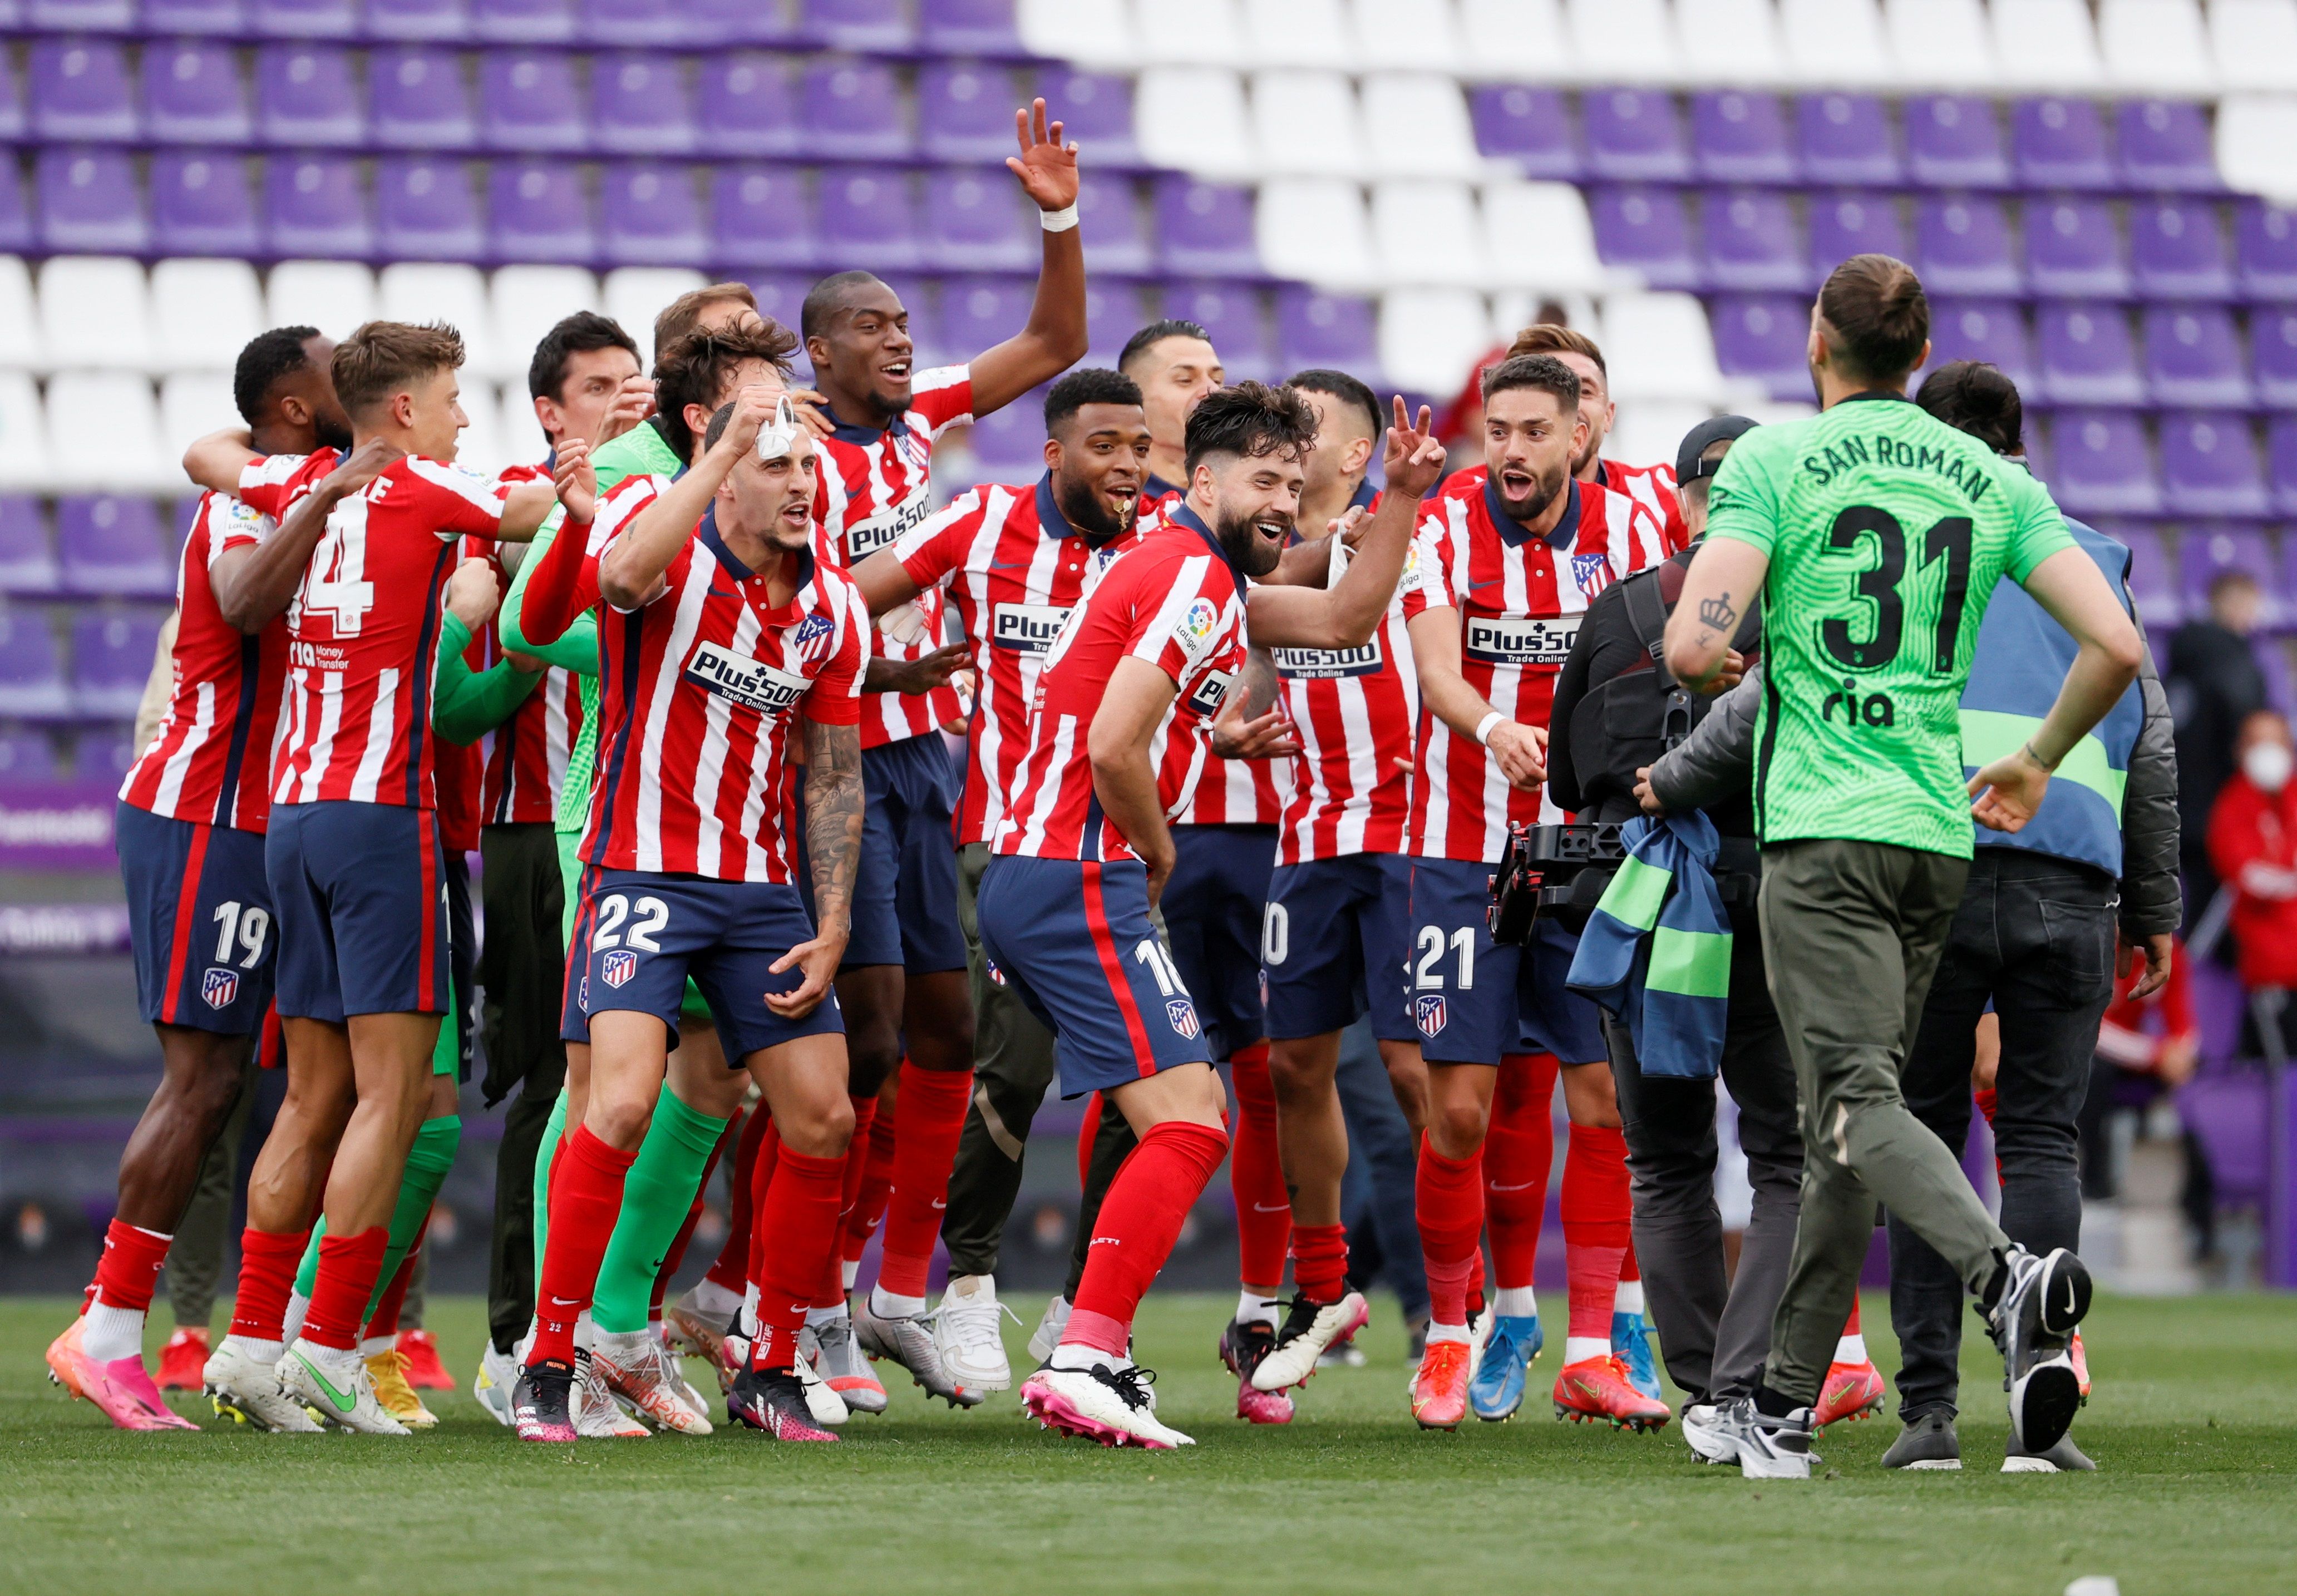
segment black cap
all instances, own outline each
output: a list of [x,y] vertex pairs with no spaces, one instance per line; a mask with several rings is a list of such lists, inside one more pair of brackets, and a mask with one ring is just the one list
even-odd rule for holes
[[1678,449],[1674,471],[1678,487],[1702,476],[1712,475],[1719,467],[1720,460],[1702,461],[1700,456],[1717,443],[1736,440],[1759,424],[1746,415],[1728,415],[1705,419],[1684,434]]

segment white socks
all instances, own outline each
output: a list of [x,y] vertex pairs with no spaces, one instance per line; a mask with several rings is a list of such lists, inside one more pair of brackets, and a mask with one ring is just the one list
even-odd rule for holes
[[1833,1360],[1836,1363],[1858,1364],[1870,1361],[1862,1334],[1844,1335],[1839,1339]]
[[1426,1341],[1430,1344],[1449,1341],[1466,1342],[1470,1339],[1469,1329],[1465,1325],[1451,1326],[1430,1322],[1427,1331]]
[[1274,1328],[1280,1321],[1282,1303],[1280,1298],[1264,1295],[1247,1286],[1240,1290],[1235,1318],[1244,1323],[1261,1322]]
[[309,1310],[310,1299],[299,1292],[292,1292],[283,1321],[283,1344],[291,1345],[300,1339],[302,1327]]
[[1049,1368],[1067,1370],[1083,1370],[1100,1366],[1118,1370],[1131,1366],[1132,1362],[1129,1357],[1118,1357],[1086,1345],[1065,1343],[1058,1345],[1049,1362]]
[[856,1287],[860,1260],[841,1260],[841,1278],[844,1289],[850,1296]]
[[805,1322],[807,1326],[818,1329],[821,1327],[845,1319],[849,1316],[847,1309],[842,1303],[836,1306],[825,1308],[819,1307],[807,1310]]
[[926,1299],[920,1296],[900,1296],[886,1292],[882,1286],[873,1286],[869,1297],[869,1312],[879,1318],[914,1318],[924,1314],[926,1310]]
[[88,1356],[97,1362],[107,1363],[141,1355],[146,1311],[115,1307],[105,1304],[99,1294],[84,1313],[80,1344]]
[[228,1333],[220,1345],[239,1351],[254,1362],[262,1364],[276,1364],[283,1355],[284,1340],[265,1340]]
[[690,1297],[696,1309],[721,1326],[743,1304],[742,1296],[716,1281],[704,1277],[691,1291]]
[[1535,1296],[1533,1287],[1527,1285],[1519,1287],[1497,1287],[1492,1295],[1492,1311],[1502,1318],[1535,1318],[1537,1312]]
[[362,1359],[371,1358],[394,1349],[397,1336],[393,1334],[366,1337],[361,1339],[358,1349]]
[[1567,1364],[1576,1363],[1588,1359],[1605,1357],[1610,1355],[1611,1346],[1608,1337],[1576,1337],[1567,1335],[1562,1360]]
[[1614,1308],[1615,1313],[1633,1313],[1640,1315],[1644,1312],[1645,1304],[1642,1282],[1639,1279],[1632,1281],[1622,1280],[1617,1285]]

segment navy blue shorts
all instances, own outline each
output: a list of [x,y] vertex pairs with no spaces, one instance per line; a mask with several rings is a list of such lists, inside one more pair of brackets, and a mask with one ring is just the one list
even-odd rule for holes
[[835,991],[803,1019],[789,1020],[765,1005],[764,993],[790,991],[803,983],[803,972],[795,967],[776,974],[770,966],[814,935],[814,924],[794,886],[594,868],[586,871],[570,953],[572,982],[562,1018],[562,1040],[588,1043],[589,1016],[611,1010],[652,1014],[675,1036],[689,975],[707,1001],[729,1066],[738,1068],[750,1054],[811,1035],[844,1033]]
[[267,842],[267,871],[276,905],[280,948],[276,1002],[282,1018],[309,1018],[341,1024],[350,1016],[372,1013],[446,1013],[450,1007],[449,915],[443,855],[432,812],[401,805],[348,801],[326,801],[271,807]]
[[[940,736],[923,735],[863,752],[865,819],[852,910],[852,928],[840,971],[869,966],[900,965],[914,975],[964,968],[967,959],[959,919],[954,810],[961,784]],[[812,912],[812,887],[801,825],[796,835],[795,874],[808,914]]]
[[1415,1031],[1428,1062],[1497,1065],[1509,1053],[1547,1052],[1568,1066],[1608,1058],[1597,1005],[1565,987],[1578,938],[1551,920],[1538,921],[1533,942],[1521,947],[1494,944],[1486,921],[1494,868],[1478,861],[1413,860],[1410,910],[1409,983]]
[[1206,825],[1173,827],[1177,860],[1158,904],[1175,964],[1199,1006],[1212,1057],[1223,1060],[1267,1036],[1259,972],[1262,928],[1276,850],[1277,828],[1254,825]]
[[276,942],[272,894],[264,872],[264,835],[169,818],[123,803],[116,810],[115,835],[127,894],[141,1013],[144,1020],[230,1035],[259,1033],[273,991]]
[[1369,1013],[1372,1033],[1380,1040],[1419,1041],[1404,986],[1412,860],[1391,853],[1363,853],[1277,868],[1272,876],[1260,948],[1268,1035],[1289,1041],[1336,1032]]
[[1211,1062],[1198,1010],[1148,917],[1146,868],[1137,860],[1103,862],[996,856],[990,860],[976,895],[977,923],[992,979],[1009,986],[1056,1036],[1055,1059],[1065,1098],[1122,1086],[1178,1065]]

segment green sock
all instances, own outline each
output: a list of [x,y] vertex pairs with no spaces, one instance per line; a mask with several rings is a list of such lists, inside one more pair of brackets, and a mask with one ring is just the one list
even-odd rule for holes
[[645,1329],[648,1321],[653,1290],[662,1263],[684,1223],[708,1162],[729,1121],[696,1111],[666,1088],[660,1096],[646,1138],[626,1178],[622,1205],[599,1271],[591,1311],[594,1322],[603,1332],[623,1333]]
[[[407,1160],[394,1211],[390,1224],[383,1262],[366,1309],[370,1314],[399,1265],[440,1191],[459,1148],[460,1116],[449,1115],[424,1122],[419,1128]],[[320,1244],[327,1230],[324,1215],[314,1225],[298,1271],[294,1290],[308,1300],[315,1282]]]
[[550,1172],[556,1151],[564,1133],[568,1109],[568,1096],[563,1089],[556,1098],[538,1146],[533,1178],[532,1243],[531,1277],[539,1288],[547,1238]]

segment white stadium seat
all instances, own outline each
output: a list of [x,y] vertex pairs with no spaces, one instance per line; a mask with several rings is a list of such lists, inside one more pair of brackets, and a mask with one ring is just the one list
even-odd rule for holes
[[1038,55],[1107,70],[1133,70],[1141,63],[1125,0],[1017,0],[1017,29],[1025,45]]
[[399,262],[385,267],[378,276],[376,314],[388,319],[420,322],[444,321],[458,329],[465,343],[466,371],[489,373],[495,369],[491,324],[483,276],[473,267],[446,263]]
[[513,462],[504,443],[501,387],[467,370],[461,374],[460,401],[469,424],[458,436],[457,463],[473,472],[490,475]]
[[1491,265],[1486,259],[1474,197],[1466,183],[1392,181],[1377,185],[1372,193],[1371,218],[1375,251],[1382,282],[1390,286],[1436,284],[1483,288],[1491,278]]
[[0,372],[0,490],[43,489],[52,484],[53,472],[42,405],[30,374],[21,371]]
[[1576,186],[1560,183],[1528,182],[1511,179],[1488,183],[1484,187],[1482,212],[1493,281],[1503,286],[1525,287],[1559,292],[1591,292],[1604,286],[1610,279],[1597,253],[1585,200]]
[[1361,92],[1368,156],[1373,173],[1401,177],[1472,177],[1483,175],[1487,166],[1478,147],[1464,92],[1456,78],[1425,73],[1375,73],[1363,78]]
[[1354,87],[1348,77],[1332,70],[1280,70],[1256,73],[1252,84],[1252,118],[1263,170],[1270,175],[1360,176],[1369,168]]
[[2281,96],[2261,97],[2241,96],[2227,98],[2219,106],[2216,128],[2216,152],[2218,169],[2228,186],[2239,191],[2260,193],[2284,204],[2297,204],[2297,100]]
[[1772,0],[1675,0],[1675,23],[1684,59],[1701,82],[1761,85],[1782,81],[1788,74]]
[[161,383],[160,400],[160,427],[161,445],[170,458],[179,459],[184,449],[196,439],[223,429],[245,425],[235,407],[231,374],[227,372],[210,370],[178,373],[166,377]]
[[2207,12],[2212,53],[2219,79],[2227,90],[2297,90],[2297,0],[2213,0]]
[[1948,88],[1983,88],[1999,79],[1986,12],[1980,0],[1884,0],[1889,44],[1896,59],[1898,80],[1908,86]]
[[0,255],[0,369],[29,369],[41,365],[37,313],[30,274],[24,261],[17,256]]
[[1272,274],[1306,280],[1324,288],[1359,292],[1377,284],[1378,275],[1360,186],[1350,180],[1331,178],[1275,179],[1261,186],[1256,217],[1256,235],[1262,265]]
[[1697,402],[1659,399],[1632,399],[1619,404],[1613,428],[1601,450],[1605,457],[1629,464],[1673,463],[1679,443],[1691,428],[1715,414],[1711,405]]
[[309,325],[338,341],[378,312],[375,274],[363,264],[336,261],[290,260],[273,267],[267,284],[268,325]]
[[1354,31],[1361,63],[1366,70],[1422,70],[1457,74],[1464,64],[1461,41],[1451,0],[1352,0]]
[[1592,82],[1676,80],[1682,74],[1672,20],[1664,0],[1568,0],[1571,44],[1580,76]]
[[154,359],[145,275],[138,262],[122,258],[58,256],[43,262],[37,276],[42,342],[47,366],[86,370],[150,370]]
[[2060,93],[2072,93],[2096,86],[2104,80],[2089,9],[2084,0],[1992,0],[1991,11],[1996,60],[2005,82]]
[[1383,377],[1387,383],[1404,389],[1445,396],[1457,391],[1477,362],[1497,341],[1484,298],[1470,290],[1437,288],[1404,288],[1383,294],[1380,308],[1379,345]]
[[548,453],[549,444],[534,413],[533,400],[523,380],[501,385],[499,415],[496,434],[505,464],[539,464]]
[[1884,84],[1891,76],[1884,33],[1873,0],[1782,0],[1781,16],[1790,70],[1796,80],[1817,89]]
[[1704,309],[1694,296],[1675,292],[1611,295],[1603,304],[1602,341],[1613,396],[1620,400],[1654,399],[1714,403],[1725,391]]
[[1242,177],[1258,170],[1257,153],[1251,138],[1241,80],[1236,72],[1217,68],[1154,68],[1140,74],[1135,97],[1135,136],[1144,156],[1154,163],[1215,177]]
[[2215,78],[2200,12],[2194,0],[2103,0],[2098,19],[2099,42],[2108,76],[2116,86],[2153,95],[2207,91],[2215,87]]
[[1461,0],[1460,15],[1465,58],[1462,75],[1473,78],[1516,81],[1568,79],[1577,75],[1577,69],[1560,0]]
[[151,294],[158,341],[156,369],[161,372],[231,371],[242,348],[265,328],[263,297],[251,266],[242,260],[197,259],[161,260],[152,270]]
[[1286,67],[1350,69],[1356,65],[1357,55],[1344,0],[1244,0],[1242,17],[1247,54],[1241,58],[1258,67]]
[[1246,61],[1244,37],[1234,0],[1134,0],[1132,10],[1133,26],[1140,43],[1139,63],[1153,66],[1168,65],[1231,66]]
[[604,313],[628,332],[638,342],[642,366],[651,366],[654,320],[670,302],[684,293],[704,285],[708,279],[702,272],[687,268],[633,267],[613,269],[605,276],[600,306]]
[[523,384],[536,345],[556,323],[575,311],[598,309],[598,281],[593,274],[582,267],[556,266],[510,266],[497,270],[490,285],[491,326],[497,351],[496,361],[482,374]]
[[162,444],[152,382],[141,373],[73,371],[58,374],[48,382],[45,405],[56,486],[68,490],[156,491],[182,486],[179,453],[170,454]]

